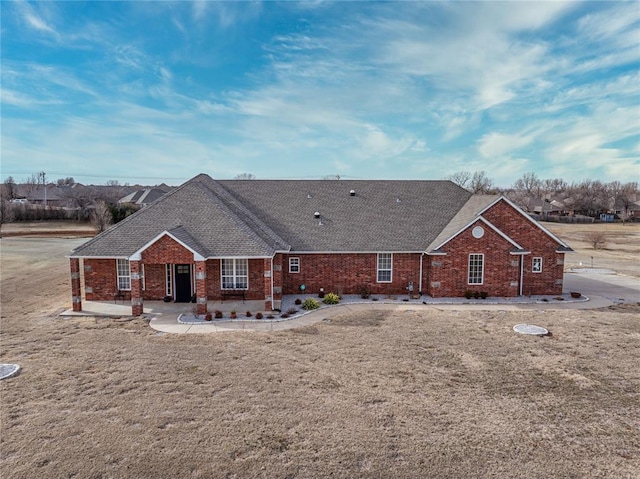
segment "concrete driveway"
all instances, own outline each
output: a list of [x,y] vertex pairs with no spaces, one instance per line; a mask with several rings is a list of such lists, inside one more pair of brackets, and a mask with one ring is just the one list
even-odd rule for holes
[[640,302],[640,279],[618,274],[610,270],[602,269],[588,269],[576,269],[565,273],[564,278],[564,292],[577,291],[590,298],[600,296],[614,303],[631,303]]

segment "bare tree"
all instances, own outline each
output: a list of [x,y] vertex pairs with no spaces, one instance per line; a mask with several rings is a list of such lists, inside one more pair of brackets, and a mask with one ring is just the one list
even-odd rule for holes
[[73,177],[69,177],[65,178],[62,178],[57,180],[57,186],[73,186],[75,183],[75,181]]
[[490,194],[494,192],[493,184],[493,180],[486,176],[486,173],[483,171],[476,171],[473,175],[469,186],[467,189],[474,194]]
[[15,189],[16,185],[14,180],[12,176],[8,176],[4,182],[4,187],[3,194],[7,196],[5,197],[9,200],[13,199],[15,196]]
[[593,249],[598,249],[604,247],[606,244],[606,236],[604,232],[600,231],[593,231],[586,234],[585,236],[587,240],[593,247]]
[[6,182],[2,186],[0,193],[0,238],[2,235],[2,224],[10,222],[13,220],[13,211],[11,203],[11,198],[6,187]]
[[237,175],[233,178],[236,180],[255,180],[256,178],[256,176],[250,173],[242,173]]
[[110,210],[107,204],[103,201],[99,201],[96,205],[91,218],[92,223],[97,233],[100,233],[106,230],[112,223],[113,218]]
[[446,178],[459,186],[463,188],[467,188],[467,184],[468,184],[472,177],[472,173],[468,171],[460,171],[446,177]]
[[41,185],[45,185],[46,183],[46,172],[42,171],[37,174],[37,184]]

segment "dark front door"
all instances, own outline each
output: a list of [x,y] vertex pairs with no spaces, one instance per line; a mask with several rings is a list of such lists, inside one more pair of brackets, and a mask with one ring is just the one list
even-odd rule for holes
[[176,293],[175,302],[190,302],[192,294],[191,277],[191,266],[187,264],[175,264],[175,295]]

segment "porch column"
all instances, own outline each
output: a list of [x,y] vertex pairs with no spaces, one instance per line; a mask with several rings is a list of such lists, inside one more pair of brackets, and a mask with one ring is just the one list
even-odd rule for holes
[[207,313],[207,296],[206,265],[206,261],[195,261],[196,295],[197,300],[196,309],[196,314],[203,315]]
[[72,301],[72,309],[77,312],[82,311],[81,291],[80,268],[80,258],[70,258],[70,271],[71,279]]
[[141,261],[130,261],[131,285],[131,293],[132,315],[135,316],[139,316],[143,314],[142,282],[141,273]]
[[264,287],[265,307],[265,311],[272,311],[273,307],[272,298],[272,285],[273,277],[271,269],[271,259],[264,259],[263,272],[264,270]]

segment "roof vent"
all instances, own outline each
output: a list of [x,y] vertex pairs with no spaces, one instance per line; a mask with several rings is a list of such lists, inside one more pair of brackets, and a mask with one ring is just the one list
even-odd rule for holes
[[320,214],[319,212],[315,212],[314,215],[315,218],[318,219],[320,218]]
[[309,194],[307,194],[307,198],[310,199],[312,198],[312,196],[309,192]]
[[396,198],[396,203],[400,203],[401,201],[401,199],[400,198]]
[[353,190],[350,190],[350,196],[355,196],[355,190],[351,189]]

